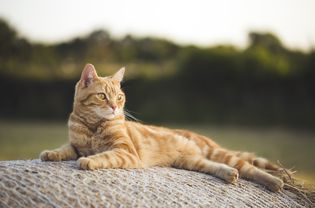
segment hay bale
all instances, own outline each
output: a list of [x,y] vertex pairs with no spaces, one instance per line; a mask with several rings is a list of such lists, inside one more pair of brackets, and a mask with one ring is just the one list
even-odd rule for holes
[[260,185],[244,180],[240,179],[237,185],[227,184],[221,180],[213,176],[201,173],[177,169],[156,167],[147,169],[112,169],[92,171],[79,170],[74,161],[60,162],[42,162],[38,160],[30,160],[26,161],[0,161],[0,207],[311,207],[310,202],[287,190],[277,193],[272,193]]

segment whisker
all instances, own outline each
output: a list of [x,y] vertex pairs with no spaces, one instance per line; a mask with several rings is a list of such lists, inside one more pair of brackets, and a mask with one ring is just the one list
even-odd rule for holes
[[132,110],[125,109],[125,111],[129,112],[127,113],[132,113],[140,115],[140,113],[135,111],[130,111]]
[[140,122],[142,121],[138,119],[132,115],[131,116],[131,112],[130,114],[126,108],[124,111],[125,117],[126,115],[127,120],[131,120],[139,122]]

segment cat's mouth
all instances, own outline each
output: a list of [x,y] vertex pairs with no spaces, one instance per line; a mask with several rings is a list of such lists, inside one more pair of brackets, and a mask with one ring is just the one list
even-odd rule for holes
[[113,112],[108,115],[111,116],[115,117],[117,114],[115,112],[114,110]]
[[117,116],[118,115],[117,111],[111,111],[111,112],[104,114],[104,117],[107,119],[111,119]]
[[97,108],[99,107],[93,109],[95,113],[98,117],[108,119],[112,119],[118,115],[118,111],[117,109],[115,110],[109,109]]
[[108,109],[106,114],[105,112],[103,116],[105,119],[109,119],[109,120],[114,118],[120,115],[120,110],[119,109],[115,109],[115,110],[110,109],[109,111]]

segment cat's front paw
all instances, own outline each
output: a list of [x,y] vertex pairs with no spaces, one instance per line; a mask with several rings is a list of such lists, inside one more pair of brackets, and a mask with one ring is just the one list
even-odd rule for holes
[[93,159],[86,157],[82,157],[77,160],[78,167],[79,165],[80,169],[87,170],[94,170],[98,169],[97,164]]
[[55,151],[52,151],[46,150],[42,152],[39,157],[40,157],[41,161],[60,161],[61,159],[61,157],[59,153]]

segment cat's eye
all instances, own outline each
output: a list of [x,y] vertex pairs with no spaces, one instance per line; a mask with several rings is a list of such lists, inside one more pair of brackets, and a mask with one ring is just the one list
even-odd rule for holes
[[122,96],[121,94],[117,96],[117,100],[119,101],[122,100],[123,96],[123,94]]
[[97,93],[97,95],[100,99],[105,100],[106,100],[106,95],[103,93]]

